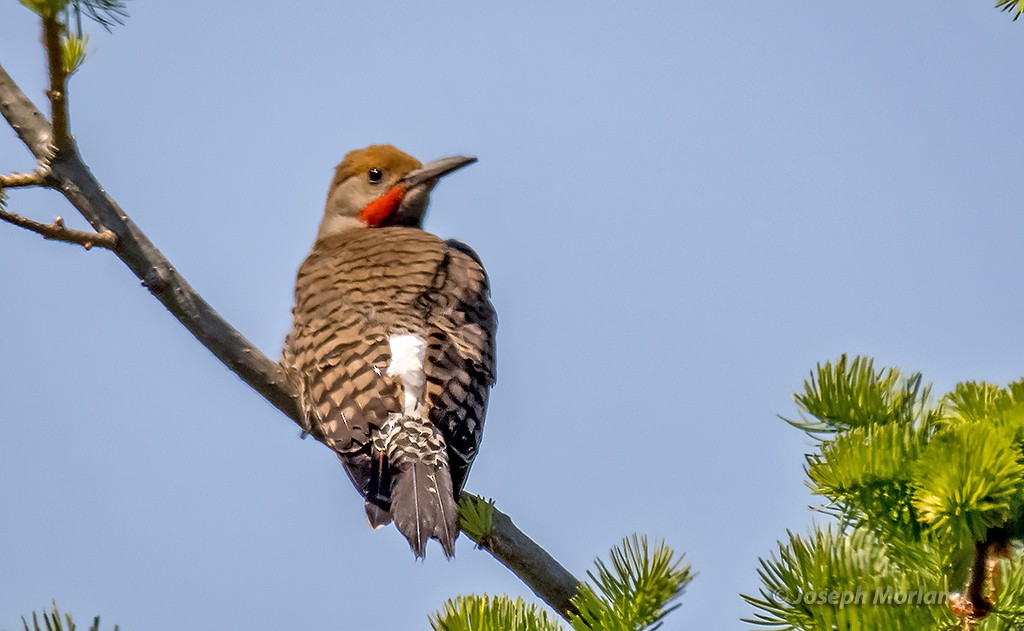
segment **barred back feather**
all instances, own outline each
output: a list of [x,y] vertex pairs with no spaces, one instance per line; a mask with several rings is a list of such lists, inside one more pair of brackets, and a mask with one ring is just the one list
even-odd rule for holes
[[[354,485],[366,500],[367,519],[377,528],[393,520],[417,555],[422,558],[428,538],[438,539],[447,556],[452,556],[458,531],[457,499],[480,444],[489,389],[495,380],[494,338],[497,320],[489,298],[488,279],[475,253],[462,243],[442,240],[417,228],[392,227],[348,230],[319,239],[298,272],[293,329],[286,339],[282,362],[298,382],[304,406],[328,446],[337,453]],[[422,341],[422,383],[402,383],[414,377],[392,366],[393,339],[406,335]],[[411,409],[405,397],[411,387],[419,400]]]

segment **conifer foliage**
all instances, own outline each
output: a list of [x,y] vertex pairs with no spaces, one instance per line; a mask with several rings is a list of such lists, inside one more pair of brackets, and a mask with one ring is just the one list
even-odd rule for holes
[[758,610],[749,623],[798,630],[874,628],[1012,630],[1024,624],[1024,591],[1018,542],[1024,538],[1024,379],[1003,387],[982,382],[963,382],[934,402],[919,373],[905,376],[896,368],[876,370],[868,357],[842,358],[818,366],[795,397],[800,418],[787,421],[813,438],[815,450],[807,455],[806,470],[812,491],[826,500],[819,510],[836,519],[838,523],[816,528],[806,537],[791,533],[775,554],[760,561],[761,594],[743,597]]
[[[645,537],[633,535],[611,550],[609,563],[597,559],[595,571],[588,572],[589,581],[581,586],[573,601],[574,613],[569,616],[570,628],[576,631],[641,631],[659,629],[664,617],[679,606],[676,602],[694,576],[690,566],[669,547],[662,543],[651,546]],[[466,595],[447,602],[443,611],[436,614],[431,621],[434,631],[562,631],[562,627],[536,605],[528,604],[520,598],[513,600],[506,596],[490,597],[486,595]],[[464,514],[465,504],[459,511]]]
[[[30,627],[28,620],[22,617],[23,631],[74,631],[78,628],[73,619],[70,613],[66,613],[62,614],[58,609],[54,600],[51,604],[51,610],[48,611],[44,609],[42,613],[32,612],[32,623]],[[88,629],[88,631],[100,631],[100,619],[98,616],[93,619],[93,623]],[[113,631],[119,631],[119,627],[114,624]]]

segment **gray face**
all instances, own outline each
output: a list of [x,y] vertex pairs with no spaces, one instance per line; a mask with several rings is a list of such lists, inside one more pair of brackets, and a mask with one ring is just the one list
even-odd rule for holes
[[451,172],[476,161],[473,157],[454,156],[435,161],[404,174],[381,170],[379,178],[370,173],[357,174],[342,181],[330,192],[317,239],[349,229],[366,226],[357,216],[369,204],[383,195],[396,185],[406,190],[398,207],[379,225],[384,226],[396,226],[421,227],[429,201],[429,194],[440,179]]
[[366,226],[357,217],[360,211],[387,191],[399,181],[401,174],[385,172],[380,180],[373,180],[368,173],[359,173],[342,181],[330,191],[318,234],[318,239],[352,228]]

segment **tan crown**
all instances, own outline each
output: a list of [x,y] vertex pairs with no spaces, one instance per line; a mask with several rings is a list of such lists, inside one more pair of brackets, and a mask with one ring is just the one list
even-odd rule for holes
[[341,163],[337,166],[335,176],[331,184],[332,190],[343,181],[356,175],[364,176],[374,167],[383,170],[386,180],[395,175],[401,176],[423,165],[419,160],[389,144],[379,144],[351,151],[347,154]]

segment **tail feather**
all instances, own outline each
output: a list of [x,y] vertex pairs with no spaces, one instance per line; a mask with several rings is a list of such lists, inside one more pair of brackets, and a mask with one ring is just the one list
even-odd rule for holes
[[367,518],[370,525],[374,530],[378,530],[390,524],[392,520],[391,514],[389,510],[367,499],[365,503],[365,509]]
[[407,539],[416,557],[423,559],[427,540],[431,538],[438,539],[447,558],[453,558],[455,541],[458,535],[457,510],[449,472],[445,463],[428,464],[423,462],[407,462],[405,467],[396,474],[391,493],[391,513],[397,528]]
[[390,501],[389,499],[392,482],[390,471],[383,453],[379,452],[374,455],[374,465],[371,469],[368,487],[365,497],[365,509],[368,521],[373,529],[377,530],[391,523]]

